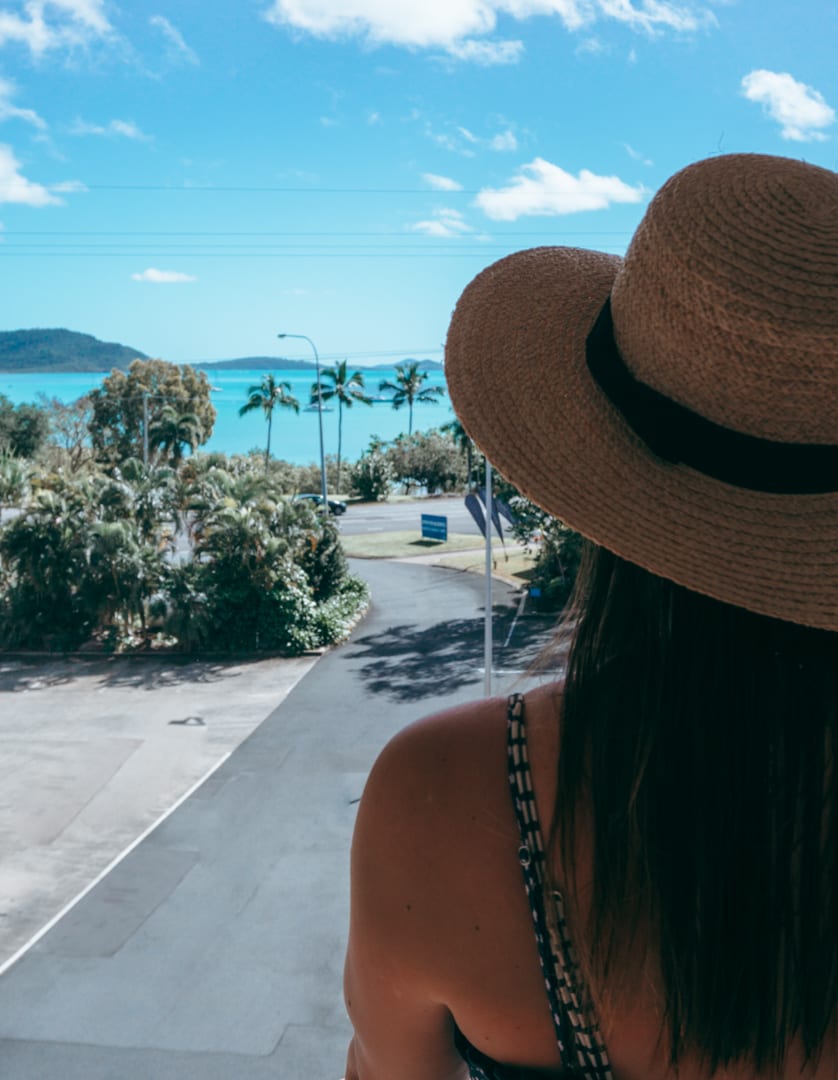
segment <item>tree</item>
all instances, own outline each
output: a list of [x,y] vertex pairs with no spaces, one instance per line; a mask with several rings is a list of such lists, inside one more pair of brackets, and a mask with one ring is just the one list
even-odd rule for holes
[[168,456],[170,462],[174,468],[182,461],[185,447],[187,446],[192,454],[202,441],[202,432],[199,418],[193,413],[179,414],[173,407],[165,405],[154,422],[149,425],[149,446]]
[[56,397],[51,398],[42,393],[38,395],[40,408],[45,412],[49,425],[49,441],[64,450],[64,459],[72,472],[77,472],[91,456],[90,437],[89,427],[93,416],[92,403],[89,395],[84,395],[67,404]]
[[379,385],[379,390],[393,393],[392,405],[394,409],[399,409],[406,403],[409,409],[409,424],[408,435],[412,434],[413,408],[415,403],[429,403],[437,400],[444,392],[441,387],[427,387],[423,388],[422,384],[428,379],[428,373],[420,371],[418,361],[412,361],[406,364],[396,365],[396,381],[382,380]]
[[33,458],[46,440],[48,433],[48,422],[43,410],[32,404],[21,404],[16,406],[4,395],[0,394],[0,451],[21,458]]
[[154,424],[158,423],[165,408],[173,409],[177,416],[195,416],[200,427],[200,446],[211,437],[217,413],[210,400],[210,385],[206,373],[187,365],[175,365],[159,359],[137,360],[131,363],[128,371],[112,371],[100,388],[90,394],[93,413],[90,423],[90,433],[96,457],[108,463],[116,464],[130,457],[143,459],[144,413],[144,399],[146,406],[149,432]]
[[22,460],[0,450],[0,508],[20,506],[28,494],[29,486],[29,466]]
[[383,501],[388,498],[393,480],[393,471],[390,461],[380,447],[373,446],[364,453],[354,466],[352,472],[352,490],[365,501]]
[[456,418],[440,426],[440,431],[451,436],[460,450],[466,452],[467,464],[467,485],[471,487],[475,446],[459,419]]
[[404,484],[406,494],[414,484],[425,488],[428,494],[443,491],[461,490],[466,479],[464,456],[452,437],[436,429],[407,436],[400,435],[385,452],[395,478]]
[[[373,401],[364,393],[364,382],[362,372],[356,371],[349,376],[347,369],[347,363],[345,359],[331,368],[323,370],[321,377],[320,396],[323,403],[336,398],[338,405],[338,439],[337,462],[337,490],[340,491],[340,479],[342,436],[342,411],[344,406],[350,408],[356,400],[371,406]],[[318,386],[316,382],[312,387],[311,396],[311,403],[316,405],[318,398]],[[322,386],[323,380],[327,381],[330,385]]]
[[268,423],[267,440],[265,455],[265,469],[267,473],[269,462],[273,411],[277,407],[291,408],[295,413],[299,413],[299,402],[291,393],[291,384],[286,381],[277,381],[271,372],[263,376],[261,384],[248,387],[248,400],[239,410],[239,416],[243,416],[252,411],[261,408]]

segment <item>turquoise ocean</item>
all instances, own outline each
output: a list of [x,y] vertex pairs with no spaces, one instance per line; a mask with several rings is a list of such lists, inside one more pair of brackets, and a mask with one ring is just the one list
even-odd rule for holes
[[[252,449],[264,450],[268,428],[263,414],[257,411],[240,418],[237,411],[247,399],[248,388],[261,382],[264,370],[225,370],[207,372],[212,386],[212,401],[218,413],[212,437],[202,450],[229,453],[245,453]],[[275,409],[271,445],[271,455],[299,465],[319,461],[318,419],[316,411],[304,411],[314,380],[314,371],[276,369],[275,376],[290,383],[292,394],[300,401],[301,411],[297,416],[289,409]],[[367,447],[373,434],[388,442],[408,429],[408,408],[394,410],[388,402],[376,402],[370,406],[358,403],[343,412],[342,458],[356,460]],[[40,392],[68,403],[100,385],[107,373],[21,374],[0,372],[0,392],[16,404],[36,401]],[[421,431],[437,427],[454,419],[447,392],[435,403],[414,405],[413,431]],[[332,412],[323,411],[325,453],[337,453],[338,415],[336,406]],[[395,380],[395,369],[377,369],[364,374],[366,392],[371,396],[377,395],[380,380]],[[445,387],[443,371],[431,371],[424,387]]]

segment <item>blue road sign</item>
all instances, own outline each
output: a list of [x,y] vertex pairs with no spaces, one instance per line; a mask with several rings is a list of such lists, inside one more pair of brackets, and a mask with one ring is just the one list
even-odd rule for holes
[[440,541],[447,541],[448,537],[448,525],[447,516],[427,514],[421,514],[421,523],[422,537]]

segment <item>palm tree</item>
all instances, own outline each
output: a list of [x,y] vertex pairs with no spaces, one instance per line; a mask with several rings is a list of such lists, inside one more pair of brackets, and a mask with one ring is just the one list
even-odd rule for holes
[[471,488],[473,465],[473,456],[475,445],[468,435],[459,419],[456,418],[441,425],[440,430],[450,435],[460,451],[465,451],[467,458],[467,486]]
[[161,409],[159,414],[149,427],[149,443],[161,453],[168,455],[172,464],[176,467],[183,458],[185,446],[193,453],[203,440],[203,428],[197,415],[193,413],[180,414],[172,405],[166,405]]
[[265,458],[265,470],[268,471],[273,411],[277,406],[292,408],[295,413],[299,413],[299,402],[291,393],[291,384],[286,381],[277,381],[272,373],[263,376],[261,384],[248,387],[248,401],[239,410],[239,416],[243,416],[252,411],[261,408],[268,423],[267,440]]
[[[337,489],[340,490],[341,451],[342,445],[342,410],[345,405],[348,409],[356,400],[370,406],[373,402],[364,392],[364,382],[362,372],[356,371],[350,375],[347,371],[347,361],[345,360],[331,368],[323,370],[321,375],[320,396],[323,403],[333,399],[337,399],[339,416],[338,425],[337,474]],[[312,405],[318,403],[318,384],[312,385],[311,398]],[[328,381],[328,386],[322,386],[324,380]]]
[[420,371],[418,361],[412,361],[406,364],[396,365],[396,381],[382,380],[379,385],[379,391],[388,391],[393,393],[392,405],[394,409],[399,409],[406,403],[409,408],[409,426],[408,435],[412,434],[413,403],[421,403],[432,402],[438,399],[445,391],[440,387],[431,387],[423,388],[422,384],[428,379],[428,373]]

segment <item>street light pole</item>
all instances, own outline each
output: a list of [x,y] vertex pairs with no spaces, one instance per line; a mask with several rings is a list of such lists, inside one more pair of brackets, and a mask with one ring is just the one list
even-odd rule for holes
[[319,439],[321,474],[322,510],[324,514],[328,514],[327,483],[325,461],[322,410],[322,399],[321,376],[319,356],[314,342],[307,336],[302,334],[280,333],[276,336],[280,339],[295,339],[304,340],[309,344],[313,351],[315,359],[316,369],[317,398],[319,431]]

